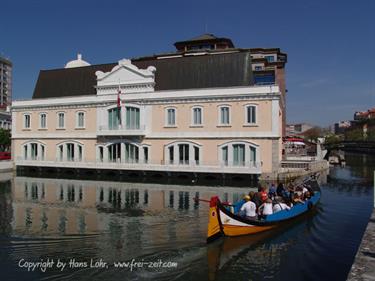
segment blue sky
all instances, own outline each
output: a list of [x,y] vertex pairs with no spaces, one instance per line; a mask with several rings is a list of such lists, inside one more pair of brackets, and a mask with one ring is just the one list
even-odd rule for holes
[[129,58],[160,53],[174,50],[173,43],[208,32],[219,36],[231,38],[237,47],[278,47],[288,54],[287,73],[287,118],[289,123],[304,122],[325,126],[341,120],[351,119],[355,110],[365,110],[375,106],[375,4],[374,0],[342,1],[325,1],[321,0],[309,1],[298,0],[272,1],[215,1],[211,0],[199,1],[102,1],[93,0],[89,1],[39,1],[1,0],[0,5],[1,12],[0,21],[1,32],[0,43],[0,55],[10,58],[14,64],[13,81],[13,99],[31,98],[39,70],[63,67],[66,62],[76,57],[77,52],[83,53],[83,58],[93,64],[115,62],[122,58]]

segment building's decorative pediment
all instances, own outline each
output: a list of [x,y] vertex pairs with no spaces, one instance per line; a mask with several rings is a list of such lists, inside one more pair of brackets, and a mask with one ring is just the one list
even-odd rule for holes
[[95,73],[97,77],[97,95],[110,94],[117,93],[119,86],[122,93],[131,93],[150,92],[154,91],[155,80],[155,76],[156,68],[150,65],[147,69],[140,69],[135,65],[131,64],[131,60],[126,59],[122,59],[111,71],[107,72],[98,71]]

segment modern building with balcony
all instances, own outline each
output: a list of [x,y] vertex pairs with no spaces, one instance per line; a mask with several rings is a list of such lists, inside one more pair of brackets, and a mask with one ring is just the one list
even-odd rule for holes
[[5,58],[1,57],[0,58],[0,110],[4,112],[7,108],[7,107],[11,105],[12,91],[12,68],[13,66],[11,61]]
[[57,168],[103,170],[209,174],[231,174],[258,175],[277,171],[281,159],[283,118],[282,91],[276,79],[273,83],[255,84],[251,49],[237,49],[226,39],[214,37],[215,44],[202,44],[212,39],[182,41],[175,43],[177,52],[131,59],[123,59],[116,63],[91,65],[79,55],[77,59],[67,63],[64,69],[40,70],[32,100],[14,101],[12,105],[12,138],[13,158],[17,167]]

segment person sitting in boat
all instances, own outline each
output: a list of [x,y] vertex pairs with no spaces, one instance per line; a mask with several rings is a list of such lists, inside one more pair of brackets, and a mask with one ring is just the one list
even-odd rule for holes
[[266,187],[262,187],[261,190],[260,195],[262,203],[266,202],[266,201],[268,198],[268,193]]
[[289,196],[289,192],[285,189],[283,184],[281,183],[279,183],[277,187],[276,192],[277,196],[283,197],[284,198],[288,198]]
[[252,196],[251,197],[251,201],[254,202],[257,208],[257,210],[262,203],[263,203],[261,197],[261,195],[262,187],[258,187],[258,192],[257,192]]
[[275,199],[276,203],[273,206],[273,213],[280,212],[278,211],[285,210],[290,210],[290,207],[286,204],[284,202],[282,198],[283,197],[276,197]]
[[240,211],[245,218],[251,220],[257,219],[256,211],[256,207],[255,203],[251,201],[251,199],[249,195],[246,195],[245,197],[246,203],[242,205]]
[[308,191],[306,191],[303,195],[304,200],[306,201],[310,199],[311,197],[311,193]]
[[294,193],[292,202],[294,205],[299,204],[304,204],[304,202],[300,197],[298,194],[299,193]]
[[272,183],[269,189],[268,196],[270,198],[273,200],[277,194],[276,193],[276,188],[274,183]]
[[261,217],[265,217],[265,216],[273,214],[273,206],[272,201],[269,197],[259,208],[258,212]]

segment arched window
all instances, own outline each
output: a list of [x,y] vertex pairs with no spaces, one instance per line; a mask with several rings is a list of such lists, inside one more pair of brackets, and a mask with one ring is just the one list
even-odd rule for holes
[[118,140],[112,143],[100,144],[96,146],[96,158],[98,162],[102,162],[106,163],[110,162],[121,163],[146,163],[149,161],[150,151],[151,146],[147,144],[141,144],[134,142]]
[[219,147],[218,156],[221,164],[227,166],[246,166],[253,167],[257,166],[260,159],[260,155],[259,146],[249,142],[243,141],[241,142],[234,142],[226,143],[220,146]]
[[26,160],[36,160],[40,161],[45,160],[45,144],[44,144],[40,142],[30,142],[23,144],[23,159]]
[[191,142],[175,142],[170,144],[165,147],[165,157],[167,164],[190,165],[198,165],[201,163],[202,153],[201,145]]
[[84,155],[83,149],[83,145],[77,142],[73,141],[74,142],[66,142],[58,144],[57,147],[56,153],[57,153],[56,157],[58,161],[62,161],[79,162],[83,161],[83,153]]

